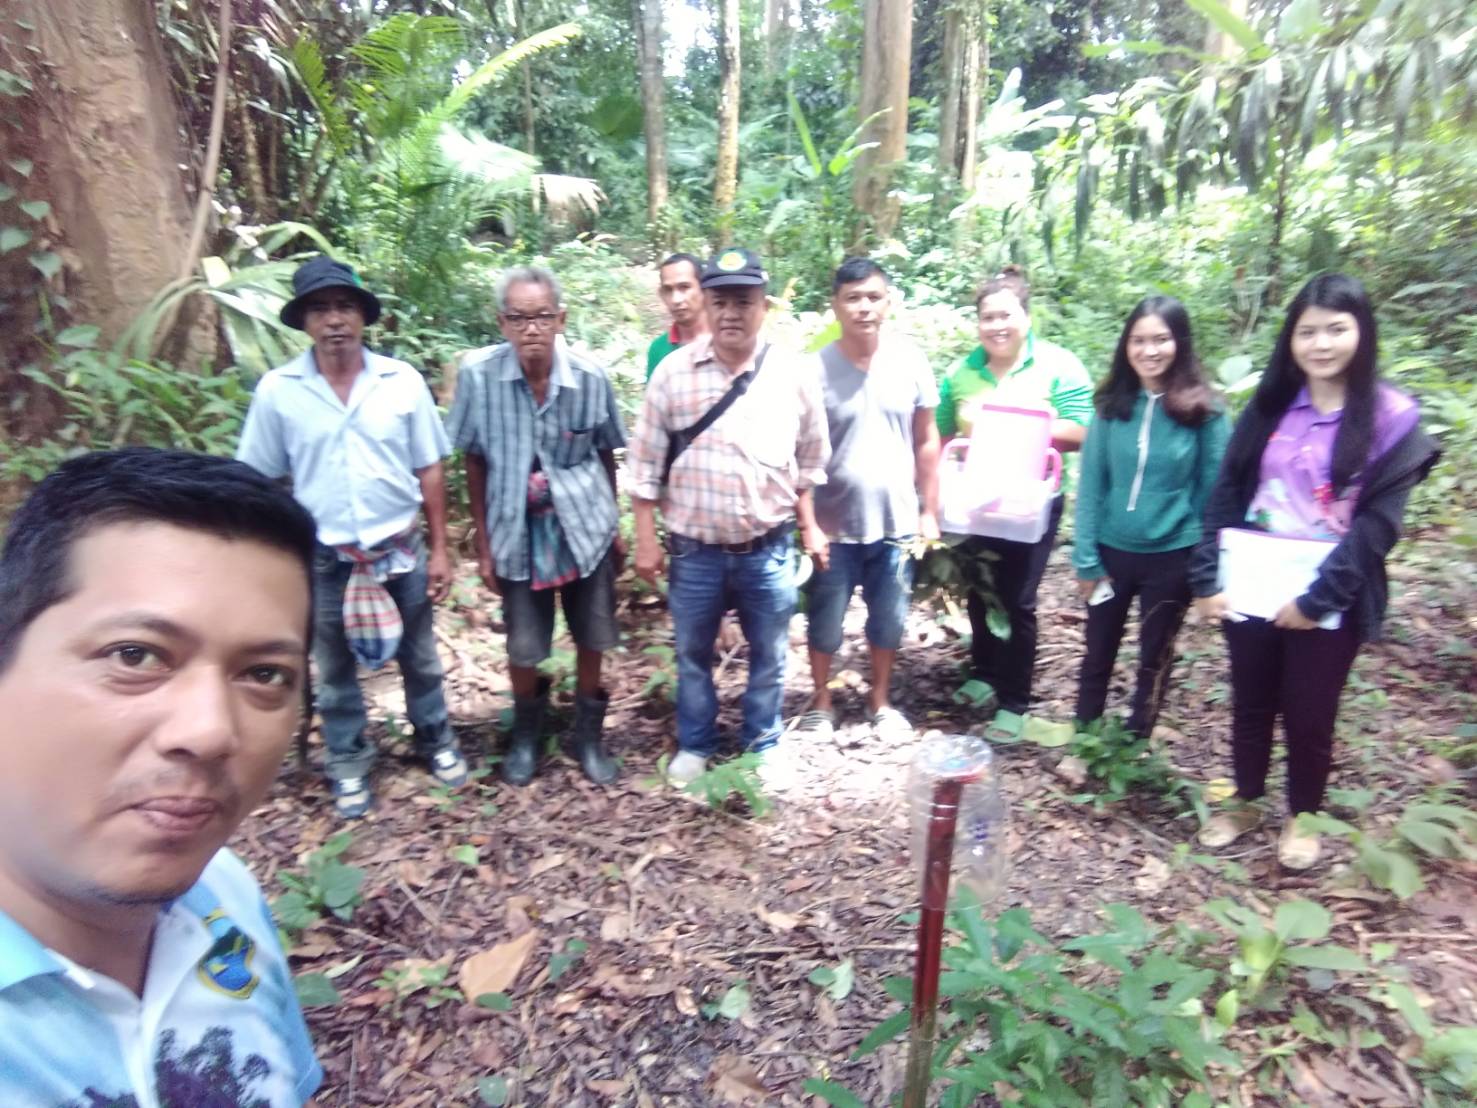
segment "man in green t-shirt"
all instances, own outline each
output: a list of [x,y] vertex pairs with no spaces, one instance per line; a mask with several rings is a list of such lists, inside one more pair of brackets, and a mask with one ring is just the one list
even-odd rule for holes
[[[1053,409],[1052,445],[1063,454],[1080,449],[1092,414],[1092,386],[1084,366],[1070,351],[1034,336],[1028,315],[1029,287],[1019,269],[1013,266],[981,284],[976,296],[980,345],[942,381],[936,420],[943,439],[970,435],[980,405],[986,403],[1039,407],[1046,405]],[[990,627],[988,598],[971,588],[966,598],[972,633],[971,650],[973,675],[991,687],[999,705],[990,730],[997,740],[1020,736],[1030,701],[1037,640],[1036,598],[1064,508],[1061,490],[1053,501],[1047,529],[1038,542],[1028,543],[996,538],[970,537],[965,549],[993,556],[991,571],[994,597],[1009,620],[1009,638],[997,637]],[[1032,731],[1045,741],[1041,726]]]
[[676,253],[666,258],[659,267],[659,295],[672,320],[670,327],[652,340],[647,353],[646,377],[649,381],[657,365],[673,351],[707,333],[709,329],[699,282],[701,262],[690,253]]

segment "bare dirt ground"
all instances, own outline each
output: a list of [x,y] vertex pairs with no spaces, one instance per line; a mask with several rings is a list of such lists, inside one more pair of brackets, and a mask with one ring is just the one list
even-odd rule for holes
[[[869,1105],[885,1105],[901,1086],[902,1042],[852,1062],[858,1042],[897,1007],[883,982],[911,973],[912,928],[901,918],[917,906],[903,786],[913,744],[886,748],[867,732],[859,692],[838,695],[845,725],[833,744],[796,743],[796,772],[767,817],[754,819],[740,803],[719,812],[656,784],[657,760],[673,747],[670,703],[660,694],[669,632],[664,606],[637,600],[623,614],[629,638],[610,666],[610,740],[625,762],[621,782],[606,790],[587,783],[567,757],[552,757],[532,787],[514,790],[488,775],[453,797],[438,793],[393,737],[402,705],[393,673],[371,683],[389,726],[374,815],[355,826],[346,861],[365,870],[364,901],[347,921],[329,919],[296,938],[295,969],[332,974],[343,1000],[307,1013],[327,1074],[320,1105],[440,1105],[498,1103],[541,1105],[821,1104],[800,1087],[811,1076],[840,1081]],[[1175,854],[1196,828],[1145,798],[1094,812],[1054,771],[1064,751],[1021,745],[998,749],[1012,811],[1012,878],[1001,908],[1024,905],[1041,932],[1059,938],[1098,928],[1103,904],[1132,903],[1153,922],[1210,925],[1200,906],[1216,895],[1264,908],[1294,894],[1319,899],[1335,914],[1335,940],[1358,949],[1389,940],[1438,1023],[1477,1024],[1477,866],[1427,865],[1425,891],[1402,903],[1338,872],[1351,850],[1333,843],[1331,864],[1294,876],[1275,863],[1276,823],[1232,849],[1245,880]],[[1473,720],[1473,568],[1462,552],[1430,536],[1401,549],[1389,622],[1392,639],[1362,653],[1345,699],[1334,785],[1376,791],[1366,822],[1388,821],[1427,786],[1472,776],[1432,751]],[[1336,1053],[1307,1043],[1288,1061],[1258,1057],[1253,1033],[1246,1036],[1247,1075],[1228,1080],[1246,1104],[1417,1104],[1392,1031],[1390,1048]],[[496,751],[496,719],[508,702],[496,611],[469,567],[440,623],[451,701],[468,754]],[[1176,767],[1201,782],[1229,773],[1224,649],[1211,628],[1190,625],[1181,637],[1181,663],[1158,738]],[[274,893],[280,870],[301,871],[309,853],[341,829],[318,778],[287,772],[234,842]],[[920,726],[963,732],[981,721],[951,698],[963,679],[963,645],[931,616],[916,610],[897,673],[895,702]],[[1069,719],[1084,620],[1060,549],[1042,591],[1038,690],[1043,714]],[[803,619],[795,623],[785,712],[800,713],[810,688],[803,660]],[[742,646],[722,663],[723,721],[732,729],[745,671]],[[855,987],[839,1001],[807,979],[813,970],[852,961]],[[849,630],[842,679],[855,682],[865,667],[859,627]],[[505,994],[505,1011],[476,1006],[447,989]],[[1127,687],[1130,636],[1113,696],[1121,704]],[[568,723],[567,704],[548,728],[553,737]],[[406,975],[427,964],[447,967],[420,978]],[[407,993],[406,980],[445,980]]]

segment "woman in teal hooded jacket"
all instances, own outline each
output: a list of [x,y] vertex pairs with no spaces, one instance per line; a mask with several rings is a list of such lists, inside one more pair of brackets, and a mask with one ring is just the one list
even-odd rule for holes
[[1101,718],[1114,663],[1133,599],[1140,599],[1140,662],[1127,728],[1142,737],[1151,733],[1165,692],[1174,642],[1191,598],[1188,574],[1189,556],[1201,537],[1201,519],[1227,443],[1229,424],[1195,357],[1188,313],[1179,301],[1169,296],[1151,296],[1141,301],[1130,314],[1121,333],[1110,371],[1095,394],[1096,416],[1082,450],[1073,556],[1080,589],[1089,606],[1076,715],[1080,725]]

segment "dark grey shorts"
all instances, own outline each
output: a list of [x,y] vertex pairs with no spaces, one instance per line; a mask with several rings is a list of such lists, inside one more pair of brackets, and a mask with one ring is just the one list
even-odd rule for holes
[[617,646],[620,632],[615,617],[615,567],[613,550],[608,550],[591,574],[557,588],[533,590],[529,582],[498,578],[503,600],[503,616],[507,629],[507,646],[510,665],[531,668],[550,656],[555,619],[554,594],[559,592],[568,628],[577,646],[594,651],[605,651]]

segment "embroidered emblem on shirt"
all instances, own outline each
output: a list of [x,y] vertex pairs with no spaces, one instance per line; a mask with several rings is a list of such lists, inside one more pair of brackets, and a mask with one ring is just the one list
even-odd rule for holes
[[196,968],[202,982],[216,991],[237,999],[247,999],[253,992],[261,980],[250,967],[256,951],[255,943],[244,933],[220,910],[216,910],[202,920],[215,940]]

